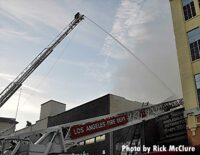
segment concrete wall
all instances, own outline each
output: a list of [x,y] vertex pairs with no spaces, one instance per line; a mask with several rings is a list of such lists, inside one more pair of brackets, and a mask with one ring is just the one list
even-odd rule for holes
[[67,123],[75,121],[77,121],[90,118],[104,115],[109,114],[109,95],[106,95],[102,97],[91,101],[74,108],[59,114],[55,116],[49,117],[48,126],[53,126]]
[[12,126],[13,126],[13,124],[5,122],[0,122],[0,130],[6,129]]
[[18,133],[16,134],[31,132],[39,130],[46,129],[47,128],[48,118],[47,118],[40,120],[36,121],[36,123],[28,127],[26,127],[15,132]]
[[123,97],[121,97],[114,95],[110,94],[110,113],[122,112],[132,110],[138,109],[142,107],[142,103],[136,101],[132,101],[128,100]]
[[51,100],[47,102],[42,104],[41,107],[40,116],[40,120],[48,117],[49,116],[53,116],[61,113],[65,111],[66,107],[66,105],[62,103],[52,100]]
[[1,137],[3,135],[8,135],[14,132],[15,130],[15,124],[6,122],[0,122],[0,133]]

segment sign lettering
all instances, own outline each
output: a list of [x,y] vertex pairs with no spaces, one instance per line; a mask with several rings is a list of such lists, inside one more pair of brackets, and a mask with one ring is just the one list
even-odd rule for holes
[[74,139],[89,135],[97,132],[104,131],[108,129],[109,129],[126,124],[128,121],[127,115],[119,115],[119,116],[103,119],[97,121],[91,122],[81,125],[75,125],[71,127],[70,131],[70,135],[71,139]]

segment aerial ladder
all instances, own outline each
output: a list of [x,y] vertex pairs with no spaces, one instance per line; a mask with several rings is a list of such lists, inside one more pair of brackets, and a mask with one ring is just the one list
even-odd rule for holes
[[130,111],[115,113],[97,117],[64,124],[37,131],[24,133],[14,133],[8,136],[0,136],[0,151],[2,155],[36,155],[61,154],[59,155],[69,154],[70,148],[79,146],[80,142],[92,138],[102,135],[141,123],[144,121],[150,120],[173,111],[183,108],[183,100],[181,99],[163,103],[155,105],[151,105],[147,107],[143,107],[143,108]]
[[39,54],[15,79],[0,93],[0,107],[2,107],[9,98],[21,87],[23,83],[32,73],[48,56],[52,53],[55,48],[70,32],[84,19],[84,15],[77,13],[74,17],[74,18],[68,26],[60,33],[59,34],[44,50],[40,53]]

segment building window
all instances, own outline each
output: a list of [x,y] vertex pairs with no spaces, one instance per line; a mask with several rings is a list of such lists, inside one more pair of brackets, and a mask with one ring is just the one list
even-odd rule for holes
[[86,146],[87,144],[91,144],[95,142],[95,138],[92,138],[87,140],[85,142]]
[[101,135],[101,136],[96,137],[96,142],[106,141],[105,140],[105,135]]
[[194,3],[193,0],[182,0],[183,5],[183,9],[185,20],[187,20],[197,15],[196,14]]
[[200,0],[198,1],[199,3],[199,8],[200,6]]
[[191,56],[192,61],[199,59],[200,59],[200,29],[199,27],[192,30],[193,31],[188,32],[188,39],[190,47],[191,55]]
[[190,44],[190,48],[191,52],[192,61],[196,60],[200,58],[200,54],[199,51],[200,53],[199,47],[200,49],[200,40],[196,41]]
[[82,141],[78,143],[80,144],[78,145],[83,146],[85,144],[84,141]]
[[200,74],[196,74],[195,76],[195,80],[197,92],[197,94],[199,102],[200,102]]

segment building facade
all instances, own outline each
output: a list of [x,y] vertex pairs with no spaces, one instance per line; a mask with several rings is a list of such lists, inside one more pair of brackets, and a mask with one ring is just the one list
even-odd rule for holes
[[0,117],[0,135],[3,136],[4,135],[8,135],[14,132],[15,130],[16,125],[18,122],[14,119],[16,118],[10,118]]
[[[102,155],[126,155],[128,150],[122,150],[123,146],[139,146],[143,145],[148,146],[152,148],[153,145],[188,145],[187,138],[186,125],[185,119],[183,113],[184,109],[180,108],[175,111],[171,112],[150,120],[131,126],[105,134],[100,135],[89,139],[86,139],[78,143],[78,146],[70,148],[67,153],[69,154],[86,155],[95,155],[93,154]],[[65,104],[55,101],[51,100],[41,105],[40,120],[36,121],[36,123],[30,126],[15,132],[18,134],[21,133],[31,132],[59,125],[82,120],[101,116],[109,114],[114,113],[129,111],[142,108],[143,104],[139,102],[127,100],[126,98],[110,94],[106,95],[88,102],[69,110],[65,111]],[[34,134],[29,136],[29,138],[33,143],[42,136],[39,134]],[[56,109],[54,113],[52,109]]]
[[[68,153],[70,154],[72,153],[80,155],[92,155],[96,154],[101,155],[118,155],[127,154],[127,151],[122,151],[122,146],[129,146],[132,140],[132,146],[141,145],[149,146],[158,145],[187,145],[188,143],[187,138],[186,125],[185,119],[183,113],[183,108],[173,112],[145,122],[118,130],[113,132],[88,139],[80,142],[78,146],[70,149]],[[50,127],[63,124],[81,120],[100,116],[105,115],[112,113],[128,111],[142,108],[142,103],[125,99],[125,98],[110,94],[106,95],[86,103],[67,111],[63,112],[59,114],[48,118],[48,127]]]
[[[48,120],[48,127],[50,127],[63,124],[82,120],[114,113],[121,112],[138,109],[142,107],[142,103],[136,101],[132,101],[128,100],[123,97],[118,96],[110,94],[101,97],[93,100],[81,105],[69,110],[54,116],[49,117]],[[98,154],[99,155],[103,154],[110,155],[117,155],[114,151],[116,150],[115,139],[119,138],[119,136],[114,136],[113,134],[115,133],[107,133],[109,134],[102,135],[80,142],[78,147],[72,148],[70,149],[68,153],[73,153],[81,155],[83,154],[86,155]],[[132,136],[133,128],[136,128],[132,126],[130,130],[129,128],[129,134],[131,134]],[[129,141],[131,140],[131,136],[130,136],[125,132],[128,139],[125,141]],[[123,139],[123,135],[120,135],[122,139]]]
[[200,112],[199,108],[200,102],[200,0],[170,0],[171,9],[174,28],[175,37],[179,66],[184,102],[185,112],[185,116],[187,119],[187,130],[189,143],[192,145],[200,145]]

